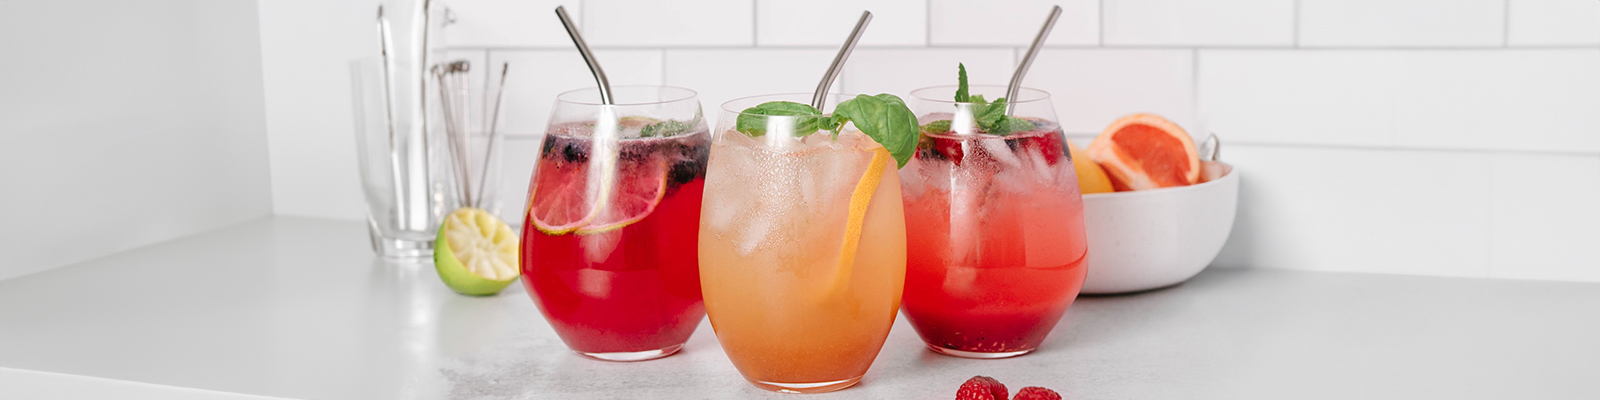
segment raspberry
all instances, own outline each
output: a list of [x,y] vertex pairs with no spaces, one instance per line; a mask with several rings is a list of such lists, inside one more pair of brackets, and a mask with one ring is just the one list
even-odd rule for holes
[[1012,400],[1062,400],[1062,396],[1052,390],[1041,387],[1024,387],[1018,391]]
[[[1053,132],[1049,132],[1034,138],[1025,139],[1027,144],[1038,149],[1048,164],[1053,166],[1062,158],[1062,154],[1066,151],[1062,138],[1059,133]],[[1077,154],[1072,154],[1073,157],[1081,156]]]
[[975,376],[963,383],[957,393],[956,400],[1004,400],[1008,399],[1008,392],[1004,385],[992,378],[984,376]]

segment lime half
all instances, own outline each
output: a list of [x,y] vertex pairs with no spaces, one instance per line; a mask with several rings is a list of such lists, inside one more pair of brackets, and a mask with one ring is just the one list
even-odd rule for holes
[[520,273],[518,266],[519,250],[517,237],[507,224],[494,215],[484,210],[475,208],[461,208],[449,214],[440,227],[435,245],[435,265],[441,280],[458,293],[478,296],[495,294],[517,279]]

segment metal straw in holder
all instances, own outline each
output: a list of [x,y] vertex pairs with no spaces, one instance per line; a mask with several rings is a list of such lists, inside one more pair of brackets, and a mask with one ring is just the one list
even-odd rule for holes
[[456,197],[455,207],[470,207],[483,209],[492,213],[498,213],[499,205],[491,184],[498,175],[499,133],[495,130],[499,107],[499,99],[503,98],[503,90],[508,64],[501,64],[501,93],[495,96],[495,102],[479,112],[484,115],[482,122],[474,127],[472,113],[474,109],[471,99],[475,97],[486,98],[490,96],[474,96],[467,80],[472,65],[467,60],[456,60],[435,65],[431,70],[438,82],[441,111],[452,183],[449,187]]

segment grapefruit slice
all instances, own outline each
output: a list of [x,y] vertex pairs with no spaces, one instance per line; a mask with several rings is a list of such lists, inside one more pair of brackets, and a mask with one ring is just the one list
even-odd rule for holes
[[544,157],[538,167],[529,191],[528,212],[531,221],[535,228],[544,234],[553,236],[566,234],[586,225],[596,217],[601,207],[592,207],[584,197],[588,170],[588,162],[566,162],[559,159],[560,155],[552,157]]
[[519,255],[518,238],[508,225],[492,214],[484,210],[475,208],[462,208],[448,214],[438,230],[435,246],[435,267],[442,281],[450,288],[461,294],[483,296],[497,293],[519,277],[518,259]]
[[1114,191],[1112,184],[1103,169],[1089,156],[1085,150],[1068,139],[1068,145],[1080,188],[1081,194],[1105,193]]
[[1168,187],[1193,185],[1199,179],[1200,168],[1197,150],[1190,137],[1182,128],[1160,116],[1149,114],[1134,114],[1117,119],[1093,141],[1087,151],[1088,155],[1102,166],[1113,182],[1134,190],[1143,190]]
[[646,156],[651,159],[638,162],[622,163],[621,170],[617,175],[621,180],[617,185],[612,198],[603,202],[596,217],[583,226],[576,229],[576,234],[585,235],[603,233],[623,228],[641,220],[653,212],[664,196],[668,174],[668,166],[662,157]]
[[534,183],[531,188],[528,213],[535,228],[547,235],[556,236],[571,233],[587,235],[609,232],[635,223],[652,213],[664,196],[669,169],[665,159],[654,155],[645,155],[646,159],[635,162],[621,162],[617,170],[603,171],[605,175],[596,181],[608,186],[599,192],[592,204],[585,198],[590,163],[560,162],[548,158],[541,163]]

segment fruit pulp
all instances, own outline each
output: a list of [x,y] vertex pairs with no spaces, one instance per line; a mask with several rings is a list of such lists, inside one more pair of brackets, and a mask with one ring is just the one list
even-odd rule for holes
[[[714,142],[700,232],[701,277],[709,319],[726,354],[745,378],[763,389],[790,392],[820,392],[842,389],[859,381],[883,346],[899,306],[905,270],[905,226],[895,162],[880,145],[860,133],[846,132],[833,142],[826,134],[814,134],[786,149],[763,144],[732,130]],[[853,200],[865,203],[855,254],[841,258]],[[878,153],[884,158],[877,185],[857,191]]]
[[1038,129],[1006,135],[926,135],[914,159],[900,171],[907,225],[908,258],[903,313],[929,347],[944,354],[978,358],[997,358],[1024,354],[1037,348],[1077,296],[1085,279],[1087,247],[1083,224],[1081,194],[1065,140],[1057,125],[1048,121],[1033,121]]
[[[666,138],[630,138],[617,141],[614,172],[604,173],[592,139],[582,126],[556,125],[546,136],[530,190],[529,210],[523,229],[521,269],[527,291],[566,346],[587,356],[610,360],[638,360],[670,355],[685,343],[704,315],[697,264],[697,237],[707,158],[710,146],[708,131],[704,128]],[[591,220],[609,222],[553,232],[543,228],[537,218],[554,214],[584,214],[601,216]],[[575,208],[570,212],[537,209],[553,203],[538,197],[566,195],[577,201],[556,204]],[[612,185],[611,190],[591,190],[595,183]],[[610,193],[605,201],[593,198],[595,193]],[[595,211],[586,209],[598,204],[609,209]],[[611,183],[596,176],[613,176]]]

